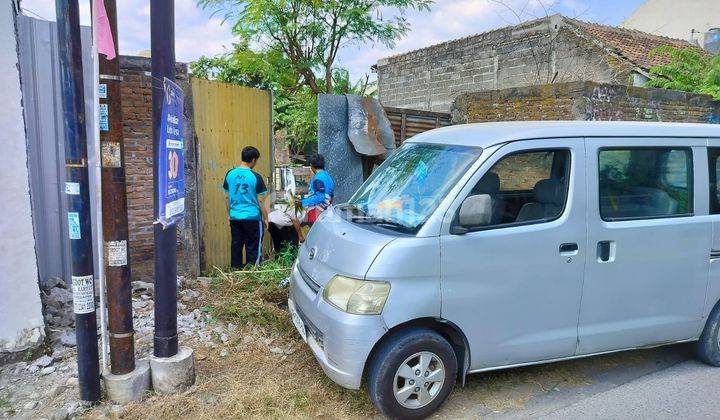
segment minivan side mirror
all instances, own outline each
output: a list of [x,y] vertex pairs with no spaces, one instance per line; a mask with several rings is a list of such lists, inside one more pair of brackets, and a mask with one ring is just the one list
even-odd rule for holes
[[490,195],[486,194],[470,195],[464,200],[459,210],[455,221],[451,227],[450,233],[455,234],[463,234],[469,232],[473,227],[484,226],[490,224],[492,215],[492,199]]

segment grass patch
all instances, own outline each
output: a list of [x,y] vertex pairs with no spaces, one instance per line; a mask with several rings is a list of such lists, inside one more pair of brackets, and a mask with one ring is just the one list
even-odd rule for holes
[[287,289],[279,288],[279,283],[290,274],[293,262],[297,254],[297,250],[293,248],[286,248],[275,259],[264,262],[257,267],[239,271],[225,271],[217,269],[213,270],[209,287],[200,302],[203,311],[211,314],[214,318],[242,326],[250,325],[265,328],[273,333],[288,334],[294,331],[285,308],[288,296]]
[[[181,418],[204,419],[231,418],[304,418],[315,417],[338,418],[365,418],[377,415],[365,391],[356,392],[343,389],[327,378],[307,346],[299,337],[292,324],[286,309],[288,290],[278,287],[279,283],[289,275],[297,250],[289,249],[254,269],[239,271],[214,270],[208,288],[199,288],[201,296],[195,306],[219,321],[237,324],[240,332],[227,347],[228,357],[219,357],[220,349],[210,349],[190,343],[196,354],[196,385],[182,394],[166,396],[154,395],[144,402],[127,405],[121,417],[131,419],[168,419]],[[273,347],[283,349],[283,353],[272,352]]]

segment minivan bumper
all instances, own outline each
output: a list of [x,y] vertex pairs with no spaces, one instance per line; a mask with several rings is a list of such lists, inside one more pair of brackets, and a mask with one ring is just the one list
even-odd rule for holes
[[289,298],[303,321],[307,331],[307,342],[315,357],[328,377],[342,387],[355,390],[360,388],[365,363],[373,347],[387,330],[381,316],[347,314],[327,304],[322,298],[322,287],[316,291],[306,283],[295,266],[291,277]]

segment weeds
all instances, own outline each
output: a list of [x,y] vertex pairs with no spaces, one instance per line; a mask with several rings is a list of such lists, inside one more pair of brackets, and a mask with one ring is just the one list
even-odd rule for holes
[[279,283],[290,274],[294,260],[297,254],[297,249],[290,247],[280,252],[274,259],[264,262],[257,267],[239,271],[232,271],[226,272],[216,268],[212,273],[213,279],[210,284],[209,291],[204,298],[206,305],[202,308],[204,312],[209,312],[214,318],[243,326],[252,325],[268,328],[273,333],[289,333],[292,329],[288,315],[285,309],[288,296],[287,289],[279,288]]
[[[278,254],[276,258],[252,269],[240,271],[226,271],[215,269],[207,289],[202,290],[199,308],[217,320],[238,325],[242,336],[229,344],[227,356],[221,357],[218,351],[196,346],[197,384],[187,392],[170,396],[154,396],[144,402],[128,405],[122,417],[129,419],[191,418],[200,420],[222,418],[305,418],[314,417],[337,418],[367,418],[375,413],[366,393],[346,390],[328,380],[306,344],[301,341],[292,324],[286,310],[287,290],[279,287],[278,283],[289,275],[297,250],[288,249]],[[270,350],[275,347],[283,349],[282,355]]]

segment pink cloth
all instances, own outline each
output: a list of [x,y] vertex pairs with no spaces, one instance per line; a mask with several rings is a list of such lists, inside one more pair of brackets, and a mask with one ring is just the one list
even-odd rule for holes
[[113,60],[116,56],[115,47],[111,30],[110,24],[104,4],[103,0],[95,0],[95,17],[94,21],[97,47],[99,53],[106,55],[106,60]]

